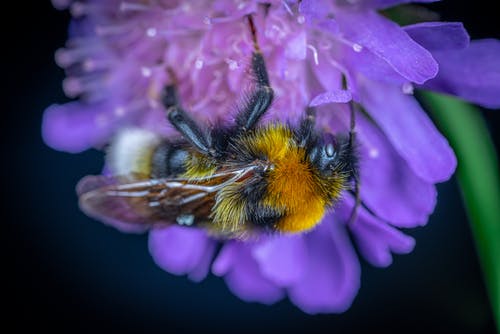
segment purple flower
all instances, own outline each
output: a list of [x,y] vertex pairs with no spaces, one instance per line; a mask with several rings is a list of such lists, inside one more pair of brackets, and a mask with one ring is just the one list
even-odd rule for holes
[[202,230],[177,227],[151,230],[149,236],[150,252],[158,265],[171,273],[188,276],[195,281],[203,280],[209,270],[224,278],[232,292],[244,300],[270,304],[286,297],[307,313],[343,312],[350,306],[360,286],[359,254],[374,266],[385,267],[392,263],[392,254],[406,254],[414,248],[414,240],[397,229],[425,225],[436,204],[436,183],[446,181],[454,171],[457,161],[447,141],[437,130],[412,94],[414,89],[430,89],[450,94],[487,107],[500,107],[500,44],[498,40],[483,40],[469,43],[469,38],[461,23],[429,22],[401,27],[380,14],[379,10],[411,1],[399,0],[366,0],[240,1],[224,0],[202,1],[53,1],[56,8],[69,8],[73,16],[67,47],[56,52],[56,62],[68,71],[63,86],[67,96],[80,98],[72,103],[50,106],[45,112],[42,130],[46,143],[57,150],[76,152],[104,145],[119,128],[132,125],[149,129],[165,135],[176,135],[167,122],[159,97],[168,80],[167,67],[173,68],[178,78],[180,96],[186,109],[202,122],[227,117],[249,82],[248,67],[252,46],[245,15],[252,14],[256,23],[259,43],[265,57],[276,99],[264,120],[297,121],[309,104],[317,107],[319,125],[334,133],[349,130],[349,104],[355,101],[365,110],[356,114],[356,131],[360,146],[361,205],[356,222],[346,225],[354,202],[348,193],[311,233],[290,236],[267,236],[255,241],[230,240],[216,253],[216,242]]

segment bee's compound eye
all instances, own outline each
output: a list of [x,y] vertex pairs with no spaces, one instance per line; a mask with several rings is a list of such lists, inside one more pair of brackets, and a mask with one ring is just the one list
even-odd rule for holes
[[325,152],[328,157],[333,157],[335,153],[334,146],[332,143],[328,143],[325,147]]
[[335,138],[332,134],[329,133],[324,135],[323,140],[323,145],[324,153],[327,158],[331,158],[335,156],[336,139]]

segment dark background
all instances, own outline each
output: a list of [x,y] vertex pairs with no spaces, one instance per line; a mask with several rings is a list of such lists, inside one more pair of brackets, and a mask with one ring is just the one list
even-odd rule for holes
[[[77,155],[56,152],[43,144],[40,134],[42,111],[51,103],[67,101],[60,86],[65,73],[54,64],[53,55],[55,50],[64,45],[69,15],[52,8],[48,0],[15,3],[25,6],[4,12],[4,18],[12,14],[15,23],[3,28],[7,36],[2,54],[7,57],[2,69],[8,74],[4,79],[7,107],[2,114],[3,175],[4,193],[2,222],[6,227],[2,234],[6,247],[2,273],[5,291],[2,300],[8,308],[7,320],[19,331],[31,325],[38,329],[57,329],[67,332],[86,331],[184,332],[207,331],[220,333],[231,332],[373,332],[396,333],[420,332],[495,333],[492,316],[469,228],[455,179],[439,185],[439,204],[428,225],[408,232],[417,239],[417,246],[412,254],[394,257],[394,263],[389,268],[381,269],[362,263],[362,286],[352,307],[344,314],[311,316],[303,313],[287,300],[271,306],[243,302],[231,294],[221,279],[211,275],[200,284],[164,272],[154,264],[148,252],[146,235],[126,235],[86,217],[78,209],[74,186],[83,175],[100,172],[103,155],[93,150]],[[463,2],[448,0],[430,7],[441,11],[444,20],[463,21],[472,38],[499,37],[498,11],[493,8],[494,2],[485,0]],[[497,111],[483,110],[491,126],[498,120]]]

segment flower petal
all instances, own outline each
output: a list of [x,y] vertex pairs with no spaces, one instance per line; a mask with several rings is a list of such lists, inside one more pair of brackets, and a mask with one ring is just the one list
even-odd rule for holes
[[342,312],[348,309],[357,293],[360,283],[360,265],[344,226],[336,221],[330,213],[317,228],[305,236],[309,255],[307,266],[302,279],[289,288],[289,296],[292,302],[306,312],[311,314],[333,312]]
[[405,25],[404,29],[412,39],[428,50],[431,51],[454,50],[464,49],[469,46],[470,38],[462,23],[458,22],[425,22],[406,26]]
[[224,275],[224,278],[230,290],[241,299],[250,302],[260,302],[266,304],[272,304],[283,298],[285,293],[283,289],[264,277],[260,271],[259,266],[252,254],[252,248],[256,244],[233,241],[225,244],[219,255],[215,261],[212,268],[214,274],[220,276]]
[[[389,266],[392,262],[392,252],[399,254],[407,254],[413,250],[415,243],[414,239],[370,214],[366,209],[360,206],[357,212],[357,220],[350,225],[350,229],[353,235],[359,250],[363,257],[374,266],[385,267]],[[345,220],[349,219],[352,211],[353,201],[352,197],[346,197],[343,205],[339,205],[335,213],[339,219]]]
[[254,257],[258,263],[262,274],[280,286],[288,286],[294,283],[301,278],[307,265],[307,261],[309,257],[307,251],[306,243],[302,235],[296,236],[280,236],[274,237],[254,247],[252,251]]
[[435,76],[438,71],[438,65],[430,53],[410,38],[404,30],[395,23],[383,17],[378,13],[370,11],[353,11],[343,10],[335,17],[345,38],[358,45],[365,47],[392,66],[400,75],[413,82],[422,83]]
[[190,274],[190,278],[197,281],[202,280],[208,272],[210,261],[206,260],[212,258],[215,248],[215,242],[207,236],[206,232],[200,229],[196,229],[177,226],[171,226],[171,227],[159,229],[153,229],[149,235],[149,249],[152,256],[157,265],[168,272],[178,275]]
[[398,153],[406,160],[413,172],[427,182],[432,183],[447,181],[456,168],[456,158],[445,137],[441,135],[432,122],[420,106],[413,96],[404,94],[399,87],[378,82],[365,80],[360,86],[361,102],[383,131]]
[[309,105],[309,106],[313,107],[318,106],[325,104],[332,103],[345,103],[351,101],[352,97],[351,92],[344,90],[338,89],[340,90],[334,90],[325,92],[318,95],[313,98]]
[[42,124],[42,135],[46,144],[55,149],[74,153],[78,153],[95,146],[99,146],[103,144],[110,135],[114,127],[112,122],[105,121],[106,117],[106,109],[99,106],[92,108],[86,107],[78,102],[72,102],[61,105],[53,105],[47,108],[44,114]]
[[442,51],[433,53],[440,65],[440,70],[438,76],[426,83],[423,87],[445,93],[455,95],[466,100],[483,106],[487,108],[495,109],[500,108],[500,40],[494,39],[473,40],[469,47],[463,50],[450,52]]
[[364,202],[375,214],[396,226],[405,227],[413,227],[426,224],[429,215],[433,212],[437,197],[435,186],[418,177],[408,166],[406,162],[397,153],[378,127],[361,115],[356,115],[356,129],[357,137],[360,143],[360,151],[362,158],[360,162],[361,190],[361,195]]

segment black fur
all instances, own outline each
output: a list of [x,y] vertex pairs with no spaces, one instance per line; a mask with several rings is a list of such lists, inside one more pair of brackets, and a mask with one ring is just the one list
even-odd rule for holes
[[165,141],[158,145],[153,153],[152,160],[152,178],[158,178],[175,177],[185,172],[185,163],[188,153],[184,147],[185,145],[181,143],[173,143]]

